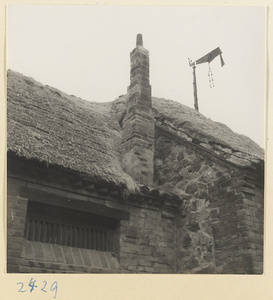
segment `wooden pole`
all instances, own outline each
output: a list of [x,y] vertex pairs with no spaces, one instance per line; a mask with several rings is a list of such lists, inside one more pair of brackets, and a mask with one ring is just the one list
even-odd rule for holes
[[197,111],[199,111],[198,103],[197,90],[196,74],[196,70],[195,72],[196,67],[194,63],[192,66],[193,70],[193,83],[194,99],[194,106]]

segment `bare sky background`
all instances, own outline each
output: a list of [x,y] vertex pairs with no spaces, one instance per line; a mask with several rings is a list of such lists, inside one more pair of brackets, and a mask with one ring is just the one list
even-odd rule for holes
[[130,52],[135,47],[136,35],[142,33],[145,48],[150,51],[150,78],[153,96],[174,100],[193,108],[193,99],[192,70],[189,66],[188,59],[196,60],[218,47],[222,49],[225,66],[221,67],[219,56],[210,65],[213,73],[215,88],[210,88],[208,77],[208,64],[199,64],[196,70],[200,113],[213,120],[226,124],[234,131],[248,136],[264,148],[265,66],[265,9],[261,7],[208,7],[164,6],[90,6],[8,5],[8,30],[7,67],[67,93],[92,101],[102,102],[111,101],[125,93],[129,84],[130,64]]

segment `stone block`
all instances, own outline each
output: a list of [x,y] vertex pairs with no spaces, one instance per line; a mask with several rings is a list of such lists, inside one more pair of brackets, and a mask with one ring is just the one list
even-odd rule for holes
[[15,219],[14,217],[14,223],[21,224],[25,225],[25,220],[26,222],[25,218],[23,218],[18,216],[17,215]]
[[76,267],[75,265],[68,265],[68,271],[70,272],[74,272]]
[[83,273],[85,269],[85,267],[83,266],[75,265],[74,268],[75,272],[78,273]]
[[157,244],[159,247],[163,247],[163,248],[168,246],[166,242],[157,242]]
[[41,244],[43,248],[43,250],[45,261],[50,262],[55,262],[56,260],[53,249],[51,244],[43,243],[41,243]]
[[170,267],[170,266],[160,263],[155,263],[153,266],[153,268],[157,268],[166,270],[166,269]]
[[105,252],[104,254],[106,258],[108,265],[110,269],[119,269],[119,265],[117,259],[118,258],[113,257],[111,253],[107,253]]
[[48,263],[46,262],[44,263],[45,269],[58,270],[61,268],[61,264],[53,263]]
[[40,268],[40,266],[38,262],[34,260],[28,260],[30,261],[25,261],[25,264],[26,262],[28,266],[32,268]]
[[17,185],[10,182],[11,180],[10,178],[7,183],[8,196],[8,200],[10,201],[12,196],[17,197],[18,193],[18,189],[19,187]]
[[91,249],[89,253],[94,267],[98,268],[102,268],[102,263],[98,254],[98,251],[92,250]]
[[[25,224],[19,224],[15,223],[12,225],[12,229],[15,231],[13,232],[18,231],[18,235],[16,236],[22,236],[22,237],[24,236],[24,232]],[[20,231],[20,235],[19,233]]]
[[21,260],[20,258],[8,257],[7,256],[7,261],[8,265],[19,265]]
[[38,268],[32,268],[31,274],[32,273],[44,273],[42,269]]
[[255,195],[255,188],[243,187],[242,190],[242,192],[248,194]]
[[125,243],[134,244],[135,245],[139,243],[139,241],[137,237],[127,237],[124,239]]
[[19,197],[18,196],[16,202],[21,208],[22,209],[27,209],[28,199]]
[[66,263],[71,265],[75,264],[75,262],[72,254],[71,247],[69,247],[63,246],[62,248],[64,256]]
[[208,265],[210,266],[203,267],[202,265],[202,269],[194,273],[197,274],[215,274],[216,272],[215,268],[213,264]]
[[90,257],[89,255],[89,251],[91,250],[85,249],[80,249],[81,254],[83,258],[84,264],[84,265],[88,266],[92,266],[92,262]]
[[153,251],[152,248],[147,246],[148,247],[141,248],[143,249],[138,250],[138,254],[141,256],[149,256],[153,255]]
[[133,80],[134,77],[138,75],[145,76],[143,77],[149,78],[149,70],[144,71],[144,70],[139,69],[135,69],[135,70],[132,71],[131,69],[130,74],[130,80]]
[[53,244],[52,246],[53,248],[54,253],[56,258],[56,262],[61,263],[65,263],[65,259],[62,251],[62,246]]
[[139,265],[142,266],[151,267],[152,266],[152,262],[149,260],[149,256],[148,259],[144,260],[146,259],[140,259],[139,261]]
[[[130,92],[132,88],[134,88],[135,85],[140,85],[141,87],[150,88],[150,84],[149,79],[141,75],[137,75],[133,77],[128,88],[129,94],[130,95]],[[144,72],[148,72],[147,68],[143,67],[142,70]],[[133,71],[133,72],[138,69],[136,68],[134,68]],[[131,101],[130,97],[129,95],[129,101]]]
[[33,250],[34,254],[34,257],[36,260],[43,261],[45,260],[44,251],[43,253],[43,248],[40,242],[33,242],[32,245]]
[[12,265],[8,264],[7,267],[7,273],[19,273],[19,265]]
[[173,220],[175,219],[175,217],[174,213],[171,213],[166,211],[162,211],[161,216],[161,217],[166,219]]
[[32,247],[32,243],[29,241],[24,241],[23,247],[24,251],[24,256],[26,259],[30,259],[33,260],[34,258],[34,251]]
[[19,268],[19,272],[22,273],[33,273],[33,269],[31,267],[21,266]]
[[195,221],[191,221],[188,226],[188,229],[193,232],[198,232],[196,231],[200,230],[200,228],[199,223]]
[[144,271],[148,273],[153,273],[153,268],[151,267],[144,267]]
[[185,249],[187,249],[191,246],[192,242],[192,240],[189,234],[187,234],[183,239],[183,240],[182,244]]
[[106,258],[104,254],[104,252],[98,251],[97,254],[98,252],[98,256],[101,262],[103,268],[107,269],[108,268],[109,268]]
[[15,215],[16,217],[20,217],[25,219],[26,215],[26,209],[17,209],[19,210],[15,210]]
[[71,247],[72,254],[76,265],[84,265],[83,258],[82,260],[81,254],[79,249],[74,247]]
[[145,271],[143,270],[145,270],[143,266],[137,266],[136,269],[137,273],[141,273]]
[[10,250],[18,250],[22,249],[22,243],[23,239],[19,237],[17,237],[12,240],[14,241],[10,241],[7,245],[9,247],[6,247]]

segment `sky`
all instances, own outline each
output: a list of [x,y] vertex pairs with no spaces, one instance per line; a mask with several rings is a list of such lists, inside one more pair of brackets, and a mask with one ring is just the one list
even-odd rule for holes
[[31,77],[40,82],[56,88],[64,92],[90,101],[103,102],[112,101],[121,95],[126,94],[130,79],[130,53],[135,47],[137,33],[143,34],[143,45],[150,53],[150,81],[152,88],[152,96],[170,99],[190,107],[194,108],[193,85],[193,74],[188,62],[188,58],[194,61],[220,46],[225,64],[222,68],[219,55],[210,63],[215,87],[210,88],[207,63],[197,65],[196,71],[199,112],[212,120],[226,124],[235,132],[246,135],[264,148],[265,108],[265,70],[266,12],[264,7],[162,6],[122,6],[70,5],[8,5],[7,44],[7,68]]

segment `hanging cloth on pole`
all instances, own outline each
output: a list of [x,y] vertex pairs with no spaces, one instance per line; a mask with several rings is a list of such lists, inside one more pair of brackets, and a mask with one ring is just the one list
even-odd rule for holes
[[223,67],[225,63],[222,57],[222,52],[219,47],[218,47],[206,55],[194,62],[189,58],[188,57],[189,65],[189,66],[193,68],[193,77],[194,97],[194,106],[197,111],[199,111],[198,102],[197,92],[196,73],[196,65],[198,64],[205,63],[207,62],[209,66],[208,74],[210,86],[211,88],[214,87],[214,83],[213,76],[210,66],[210,62],[219,55],[220,57],[221,62],[221,66]]
[[211,88],[214,87],[213,75],[210,66],[210,62],[219,55],[220,57],[221,62],[221,66],[223,67],[225,63],[222,57],[222,52],[219,47],[215,49],[201,58],[196,61],[195,64],[208,63],[209,65],[208,75],[209,79],[210,86]]
[[221,62],[221,66],[223,67],[225,63],[224,62],[223,58],[222,57],[222,52],[219,47],[215,49],[206,55],[199,59],[194,63],[199,64],[207,62],[209,63],[215,58],[219,55],[220,55]]

